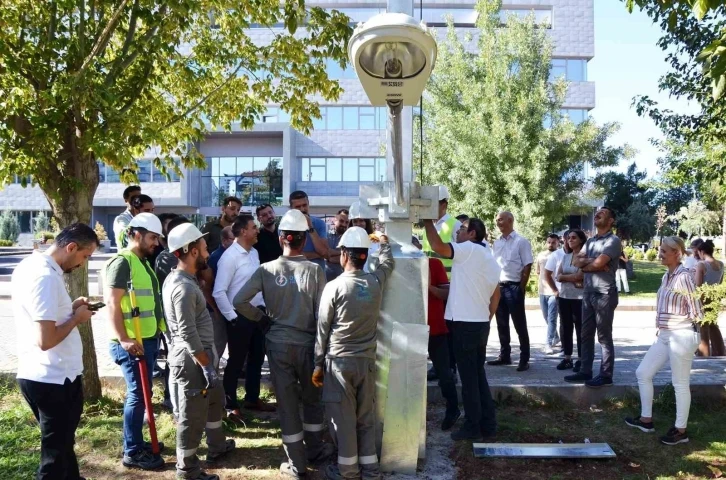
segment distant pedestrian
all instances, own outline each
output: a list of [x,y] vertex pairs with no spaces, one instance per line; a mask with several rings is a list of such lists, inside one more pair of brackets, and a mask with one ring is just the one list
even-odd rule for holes
[[[584,274],[583,312],[582,325],[582,365],[579,373],[564,378],[567,382],[582,383],[591,388],[611,386],[615,363],[615,352],[612,329],[615,310],[618,304],[618,294],[615,282],[615,277],[621,250],[621,241],[612,231],[616,219],[613,211],[607,207],[601,207],[594,216],[594,223],[598,233],[594,236],[588,239],[583,250],[575,257],[574,266],[580,268]],[[600,374],[593,378],[592,374],[595,351],[594,341],[596,331],[601,348],[602,356]]]
[[118,248],[122,248],[122,244],[125,238],[125,231],[127,227],[134,215],[132,212],[132,202],[135,197],[141,194],[141,187],[137,185],[133,185],[125,188],[123,192],[123,199],[127,207],[125,211],[120,214],[114,219],[113,228],[115,242]]
[[[714,258],[714,244],[712,240],[707,240],[701,244],[697,248],[698,253],[701,260],[696,266],[695,271],[695,284],[697,288],[703,285],[719,285],[723,282],[724,276],[724,263]],[[701,341],[698,350],[698,356],[722,356],[726,355],[726,350],[723,337],[717,324],[701,324],[700,329]]]
[[334,233],[328,236],[328,257],[326,263],[326,278],[329,283],[343,273],[343,269],[340,262],[341,250],[337,247],[343,235],[347,230],[349,225],[349,209],[340,209],[336,215],[334,222]]
[[221,234],[224,227],[232,226],[239,214],[242,206],[241,200],[234,196],[228,196],[223,200],[221,208],[221,214],[219,219],[206,223],[201,229],[202,233],[208,233],[208,248],[210,252],[214,252],[219,246],[221,242]]
[[[18,348],[18,360],[17,379],[20,390],[40,425],[41,440],[40,449],[40,465],[35,476],[36,480],[55,479],[82,480],[74,450],[75,434],[83,409],[82,367],[83,346],[77,326],[89,321],[93,313],[86,298],[82,297],[72,301],[66,288],[63,276],[86,263],[100,243],[93,229],[77,222],[65,228],[56,236],[54,244],[44,253],[36,252],[22,260],[14,270],[11,279],[12,305],[16,328]],[[6,448],[4,454],[12,454]],[[12,473],[5,478],[13,478]]]
[[276,215],[272,206],[268,204],[257,206],[256,211],[257,218],[259,222],[259,229],[258,242],[253,246],[258,252],[261,265],[262,264],[275,260],[281,256],[283,252],[279,239]]
[[554,290],[547,282],[547,273],[546,266],[550,257],[553,256],[557,257],[564,253],[559,248],[559,236],[555,234],[550,234],[547,238],[546,243],[547,249],[539,253],[536,260],[536,272],[538,276],[538,288],[541,310],[545,321],[547,325],[547,336],[545,350],[545,354],[550,355],[554,353],[553,348],[561,341],[557,332],[557,318],[558,314],[557,301],[558,290],[555,284]]
[[533,262],[531,245],[529,241],[514,231],[514,217],[511,212],[504,211],[499,213],[496,218],[497,226],[501,233],[501,237],[494,242],[494,256],[501,270],[499,281],[501,292],[501,298],[496,314],[498,331],[500,342],[500,353],[498,358],[487,363],[494,366],[511,364],[510,328],[509,323],[510,316],[518,336],[520,345],[520,357],[517,371],[525,371],[529,369],[530,349],[530,344],[525,311],[525,296]]
[[686,250],[686,255],[683,260],[684,267],[695,275],[695,270],[696,266],[701,259],[698,247],[703,243],[703,239],[698,238],[691,240],[690,247]]
[[656,326],[658,330],[653,344],[649,349],[636,371],[641,402],[641,415],[625,420],[628,425],[649,433],[655,431],[652,415],[652,408],[654,392],[653,377],[669,362],[676,402],[676,424],[659,440],[668,446],[688,442],[689,438],[686,430],[691,401],[690,382],[691,368],[695,350],[700,342],[696,324],[704,316],[701,301],[694,296],[695,288],[691,274],[681,263],[686,250],[684,241],[678,237],[665,237],[662,242],[659,255],[661,262],[667,269],[657,294]]
[[[581,229],[571,229],[567,235],[568,251],[564,256],[562,262],[557,271],[557,279],[560,284],[558,296],[558,302],[561,326],[561,340],[563,348],[564,359],[555,367],[559,370],[573,369],[573,373],[579,373],[581,366],[581,356],[582,302],[584,291],[584,275],[579,267],[575,267],[575,260],[588,240],[585,234]],[[573,329],[576,336],[578,360],[573,364],[572,360],[573,350]]]
[[624,292],[629,295],[630,291],[627,275],[627,264],[629,259],[623,248],[621,251],[618,261],[618,268],[616,272],[616,283],[618,292]]

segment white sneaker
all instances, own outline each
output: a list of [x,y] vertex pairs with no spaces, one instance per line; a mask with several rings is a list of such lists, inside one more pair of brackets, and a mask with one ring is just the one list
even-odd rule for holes
[[546,355],[550,355],[554,354],[554,351],[552,347],[551,346],[547,346],[544,351]]

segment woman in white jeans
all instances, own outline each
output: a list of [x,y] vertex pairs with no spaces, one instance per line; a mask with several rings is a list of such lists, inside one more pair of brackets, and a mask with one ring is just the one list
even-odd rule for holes
[[674,445],[689,442],[686,429],[691,400],[690,385],[690,373],[694,353],[700,341],[695,322],[703,317],[703,308],[700,300],[691,295],[696,289],[691,272],[680,263],[685,251],[684,241],[677,237],[665,237],[662,242],[659,255],[661,262],[668,270],[664,276],[657,294],[657,304],[656,325],[658,330],[656,340],[650,348],[636,371],[641,401],[641,413],[639,417],[626,418],[626,424],[646,432],[655,432],[652,416],[653,392],[653,377],[669,361],[672,374],[672,381],[676,398],[676,424],[659,440],[666,445]]

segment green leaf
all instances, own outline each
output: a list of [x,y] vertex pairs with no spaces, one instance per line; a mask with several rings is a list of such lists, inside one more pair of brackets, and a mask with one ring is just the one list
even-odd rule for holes
[[726,88],[726,75],[721,75],[712,81],[713,89],[713,93],[712,93],[714,101],[718,101],[723,95]]
[[697,19],[701,20],[705,16],[709,9],[709,0],[694,0],[693,5],[693,12]]

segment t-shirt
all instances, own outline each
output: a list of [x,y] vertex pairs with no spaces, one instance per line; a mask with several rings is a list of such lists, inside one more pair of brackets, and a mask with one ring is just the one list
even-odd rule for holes
[[622,259],[621,257],[624,253],[621,250],[621,255],[618,260],[618,268],[621,269],[626,269],[627,265],[627,262]]
[[[558,286],[560,293],[559,298],[575,300],[581,300],[583,297],[583,290],[581,282],[579,288],[574,282],[563,282]],[[573,252],[568,254],[564,254],[561,262],[561,266],[555,272],[555,276],[560,270],[563,274],[568,275],[577,274],[580,269],[574,266]]]
[[41,350],[36,341],[38,334],[37,321],[54,321],[56,325],[62,325],[72,318],[72,301],[65,287],[62,268],[50,256],[39,252],[35,252],[18,263],[11,277],[11,291],[13,315],[16,325],[18,366],[17,371],[17,378],[46,383],[62,385],[68,379],[72,381],[82,374],[83,368],[82,356],[83,348],[79,331],[76,327],[56,346],[45,351]]
[[615,278],[618,266],[618,261],[622,248],[620,238],[608,231],[608,233],[602,236],[597,235],[587,240],[584,249],[588,258],[594,259],[598,257],[602,254],[606,255],[610,258],[607,271],[591,272],[585,272],[584,277],[584,291],[587,293],[594,292],[607,293],[616,288]]
[[[127,290],[131,272],[129,264],[126,259],[120,256],[116,256],[110,260],[106,266],[106,271],[105,280],[108,287]],[[146,259],[140,259],[151,279],[154,292],[155,308],[155,314],[157,321],[157,325],[163,318],[163,313],[162,300],[160,292],[160,284],[156,275]]]
[[216,250],[221,244],[221,235],[224,227],[219,220],[216,221],[208,222],[201,228],[201,233],[207,233],[205,239],[207,244],[207,248],[208,252],[212,252]]
[[[550,255],[545,265],[545,269],[553,273],[553,279],[556,279],[558,270],[564,259],[565,253],[563,249],[558,249]],[[555,284],[559,291],[561,288],[561,284],[555,280]]]
[[[338,263],[332,263],[326,260],[326,278],[328,282],[332,281],[343,273],[343,267]],[[328,236],[327,242],[330,250],[337,250],[342,234],[333,234]]]
[[484,244],[467,241],[462,243],[452,243],[453,257],[450,292],[445,312],[445,319],[464,322],[489,322],[489,306],[491,297],[498,285],[501,270],[490,250]]
[[[445,302],[429,292],[428,295],[428,324],[430,328],[430,336],[436,336],[448,333],[444,317],[445,309]],[[440,259],[436,258],[429,258],[429,274],[431,286],[437,286],[448,285],[449,281],[446,270]]]
[[226,249],[220,244],[220,247],[213,251],[210,255],[207,263],[213,274],[216,278],[218,264],[220,259],[222,255]]
[[539,295],[550,296],[554,295],[554,291],[550,287],[546,281],[545,276],[546,265],[549,259],[553,254],[554,252],[547,250],[539,253],[536,260],[537,262],[539,274],[538,279],[538,289]]
[[264,228],[260,228],[257,242],[253,247],[258,251],[260,263],[263,264],[275,260],[281,256],[284,251],[280,245],[278,229],[276,226],[274,230],[275,231],[271,232]]
[[[321,239],[327,240],[327,226],[324,220],[316,217],[310,216],[313,227]],[[309,233],[307,237],[306,243],[303,249],[303,252],[311,253],[315,253],[314,243]],[[324,271],[325,267],[325,260],[322,258],[308,260],[320,266]]]
[[165,250],[160,253],[156,259],[155,266],[155,271],[159,284],[163,286],[166,278],[172,270],[176,268],[178,264],[178,258],[166,248]]

